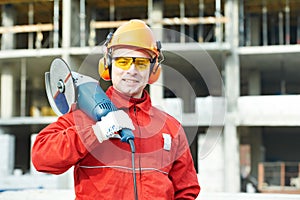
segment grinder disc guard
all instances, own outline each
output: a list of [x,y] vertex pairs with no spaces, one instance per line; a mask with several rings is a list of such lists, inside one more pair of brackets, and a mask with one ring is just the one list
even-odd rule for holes
[[50,71],[45,73],[45,80],[47,97],[50,105],[55,113],[59,116],[69,112],[71,109],[72,104],[75,103],[76,97],[75,91],[75,86],[72,75],[71,71],[68,66],[62,59],[58,58],[57,58],[52,61],[50,68]]

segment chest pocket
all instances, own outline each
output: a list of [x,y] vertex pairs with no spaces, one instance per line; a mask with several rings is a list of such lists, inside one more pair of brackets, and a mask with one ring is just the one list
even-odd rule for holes
[[171,155],[175,152],[172,151],[172,138],[170,134],[166,133],[162,133],[163,143],[161,152],[162,156],[162,163],[161,161],[162,166],[161,167],[163,168],[168,166],[175,160],[171,159],[175,156]]

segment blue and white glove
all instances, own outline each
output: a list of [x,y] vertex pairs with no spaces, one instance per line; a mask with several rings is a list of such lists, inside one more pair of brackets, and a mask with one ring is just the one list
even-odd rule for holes
[[130,118],[127,113],[126,113],[122,110],[116,110],[118,111],[114,111],[110,112],[105,116],[101,118],[101,121],[96,122],[96,124],[92,126],[94,132],[99,142],[101,143],[104,141],[114,137],[116,135],[115,132],[117,132],[122,129],[125,128],[133,130],[135,129],[131,119]]

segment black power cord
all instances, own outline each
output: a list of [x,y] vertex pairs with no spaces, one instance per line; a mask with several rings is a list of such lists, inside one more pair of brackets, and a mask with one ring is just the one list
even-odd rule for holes
[[138,200],[137,184],[136,181],[135,165],[135,150],[134,141],[131,139],[129,139],[128,142],[130,146],[132,154],[132,168],[133,178],[134,188],[134,192],[135,200]]

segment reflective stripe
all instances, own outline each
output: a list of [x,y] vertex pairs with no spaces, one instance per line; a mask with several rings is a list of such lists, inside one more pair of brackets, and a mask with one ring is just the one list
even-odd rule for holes
[[[81,168],[93,169],[100,168],[116,168],[120,169],[131,170],[132,172],[132,168],[128,167],[120,166],[78,166]],[[159,169],[153,168],[138,168],[140,169],[136,169],[136,171],[142,170],[143,171],[155,171],[160,172],[164,174],[167,174],[168,176],[168,172],[163,171]]]

